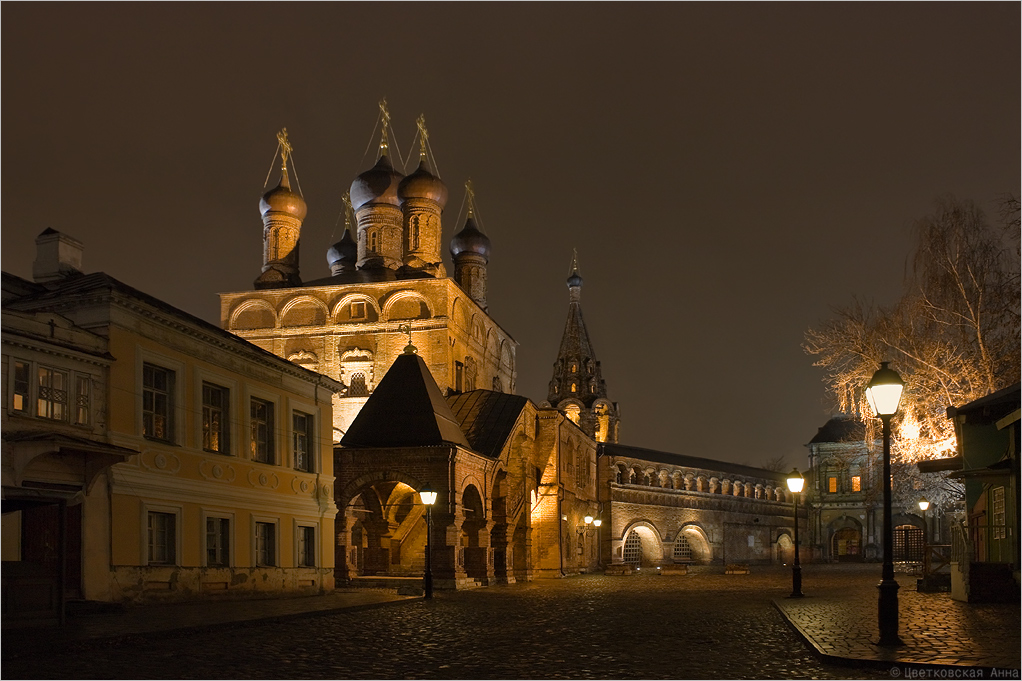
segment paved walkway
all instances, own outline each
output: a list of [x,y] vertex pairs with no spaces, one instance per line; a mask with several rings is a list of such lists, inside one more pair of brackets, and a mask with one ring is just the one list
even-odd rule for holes
[[[1020,604],[968,604],[952,600],[949,593],[920,593],[915,588],[916,578],[905,574],[895,575],[899,585],[899,634],[904,646],[882,647],[875,644],[878,637],[877,606],[880,565],[834,566],[811,566],[804,567],[803,599],[775,599],[775,605],[808,645],[826,660],[844,663],[852,662],[889,667],[912,665],[932,665],[975,668],[1020,669]],[[842,573],[848,579],[834,581]]]
[[[619,642],[628,630],[605,629],[606,617],[619,621],[654,617],[664,632],[686,630],[686,645],[718,648],[726,658],[716,664],[724,679],[745,677],[729,667],[736,649],[756,668],[751,678],[821,676],[806,660],[791,659],[792,668],[767,668],[772,656],[759,649],[784,644],[770,631],[771,623],[771,602],[823,663],[860,666],[860,672],[836,670],[839,677],[881,678],[920,677],[920,670],[939,665],[938,674],[976,668],[1020,669],[1020,605],[983,605],[958,603],[945,593],[917,593],[913,576],[899,574],[900,634],[906,645],[891,649],[876,647],[876,604],[880,565],[807,565],[803,567],[803,599],[781,599],[790,570],[754,566],[751,575],[724,576],[719,568],[695,568],[689,575],[653,578],[589,576],[453,594],[438,592],[432,607],[423,609],[421,597],[398,595],[394,589],[342,589],[327,595],[297,598],[193,603],[130,608],[118,613],[82,615],[70,619],[66,628],[4,630],[5,668],[18,677],[18,661],[80,655],[84,645],[106,641],[127,656],[136,647],[131,641],[142,641],[147,651],[162,632],[201,632],[216,627],[219,636],[247,638],[246,628],[229,635],[223,625],[257,629],[307,627],[297,618],[324,617],[316,628],[351,629],[345,638],[380,635],[389,625],[400,643],[420,628],[425,641],[437,636],[437,622],[426,618],[417,628],[413,624],[438,609],[450,609],[451,641],[461,641],[465,630],[489,627],[485,617],[506,611],[501,620],[508,623],[522,608],[536,607],[518,638],[546,630],[531,646],[538,651],[546,642],[554,646],[550,654],[563,659],[565,649],[549,636],[581,622],[594,629],[581,638],[609,634]],[[545,622],[551,608],[582,608],[587,615],[566,624]],[[603,663],[611,678],[626,678],[636,662],[624,664],[618,651]],[[460,675],[440,666],[439,678],[483,678],[475,668]],[[185,655],[190,638],[167,644],[169,655]],[[548,674],[516,668],[508,678],[542,678]],[[389,604],[384,619],[359,612]],[[647,668],[643,678],[670,678]],[[199,633],[195,637],[197,651],[206,637]],[[731,632],[732,623],[748,636]],[[389,668],[381,676],[397,679]],[[647,636],[639,624],[634,635]],[[459,655],[466,659],[479,651]],[[667,622],[672,613],[681,618]],[[331,637],[325,645],[339,644]],[[485,618],[476,622],[473,612]]]
[[97,639],[112,639],[138,635],[172,631],[198,630],[230,623],[270,620],[283,620],[315,614],[372,607],[409,600],[420,600],[413,596],[398,595],[396,589],[339,589],[325,595],[302,597],[164,604],[136,607],[100,614],[83,614],[68,617],[65,627],[33,627],[3,630],[4,648],[24,650],[47,650],[67,643]]

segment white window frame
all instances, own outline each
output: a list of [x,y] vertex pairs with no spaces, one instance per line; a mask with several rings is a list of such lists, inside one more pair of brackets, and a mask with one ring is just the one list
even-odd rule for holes
[[[220,568],[226,568],[235,567],[236,563],[235,539],[236,533],[236,521],[234,512],[225,511],[203,510],[201,527],[202,563],[203,567]],[[210,564],[208,558],[209,545],[207,524],[211,520],[228,520],[227,547],[227,564]]]
[[[182,565],[182,539],[183,529],[182,520],[183,510],[182,506],[143,503],[140,521],[141,548],[140,555],[140,565],[151,567],[172,567]],[[175,516],[174,539],[174,558],[172,562],[164,563],[151,563],[149,557],[149,513],[161,513]]]
[[[293,566],[298,567],[315,568],[320,566],[320,532],[319,523],[314,521],[304,521],[295,519],[294,524],[293,559]],[[301,533],[303,529],[311,529],[313,536],[312,564],[308,565],[302,564],[301,559],[302,558]]]
[[[320,473],[323,469],[322,439],[320,433],[323,423],[320,409],[314,404],[297,399],[287,399],[286,434],[287,458],[286,467],[292,470],[296,473],[309,475]],[[310,459],[310,470],[304,471],[296,468],[294,442],[294,412],[300,412],[312,418],[309,447]]]
[[[281,546],[280,519],[276,517],[262,516],[253,515],[251,521],[250,535],[251,539],[251,564],[253,568],[266,567],[282,567],[280,558],[281,556]],[[259,564],[259,542],[257,531],[260,524],[268,524],[273,526],[274,530],[273,565]]]

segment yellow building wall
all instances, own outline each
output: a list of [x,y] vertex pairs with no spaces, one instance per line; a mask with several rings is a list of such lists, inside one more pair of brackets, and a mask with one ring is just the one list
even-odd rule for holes
[[[233,349],[201,341],[189,335],[130,317],[110,327],[110,352],[116,359],[111,368],[108,413],[109,438],[115,444],[140,451],[129,461],[112,467],[100,485],[109,484],[110,565],[99,552],[85,554],[86,598],[127,601],[184,600],[200,596],[239,595],[250,592],[315,593],[334,588],[334,519],[331,390],[272,365],[278,361],[261,362]],[[151,439],[142,434],[142,368],[145,361],[175,372],[172,443]],[[202,442],[202,381],[229,389],[229,452],[205,452]],[[250,455],[250,401],[253,396],[274,403],[275,464],[255,462]],[[175,516],[175,560],[173,565],[148,565],[148,511],[165,512]],[[292,410],[312,414],[314,421],[314,473],[299,471],[292,466]],[[206,516],[230,519],[229,567],[205,566]],[[276,523],[276,565],[268,567],[255,566],[254,534],[256,519]],[[296,527],[300,524],[315,527],[315,567],[297,567]],[[87,517],[94,518],[102,505],[93,500]],[[87,531],[95,535],[103,529],[87,525]]]

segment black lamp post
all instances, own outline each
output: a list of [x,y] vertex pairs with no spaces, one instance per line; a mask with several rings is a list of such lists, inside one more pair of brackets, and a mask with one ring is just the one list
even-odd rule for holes
[[922,513],[924,537],[923,538],[923,576],[924,580],[928,578],[930,570],[929,531],[928,532],[926,513],[930,503],[925,497],[921,497],[917,503]]
[[801,473],[795,467],[787,478],[787,484],[789,491],[793,494],[794,504],[794,560],[792,570],[792,592],[789,597],[792,598],[802,598],[803,594],[801,589],[802,579],[799,552],[799,533],[798,510],[798,499],[804,485],[804,479]]
[[426,507],[426,519],[427,531],[425,553],[424,588],[424,599],[433,599],[433,581],[431,569],[431,509],[437,497],[437,492],[433,490],[429,483],[419,490],[420,499]]
[[882,362],[881,367],[873,376],[866,389],[866,397],[874,413],[883,421],[883,556],[882,579],[878,587],[879,593],[878,602],[879,646],[897,646],[903,643],[898,635],[898,592],[899,586],[894,577],[893,558],[892,498],[892,487],[890,457],[890,420],[897,412],[904,384],[898,373],[887,366],[889,362]]

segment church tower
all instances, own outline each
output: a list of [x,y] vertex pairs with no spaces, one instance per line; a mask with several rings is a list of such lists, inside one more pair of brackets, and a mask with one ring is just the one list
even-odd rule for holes
[[440,278],[447,276],[441,257],[441,243],[442,237],[441,216],[448,197],[447,187],[430,169],[428,159],[428,135],[425,125],[424,117],[420,115],[417,121],[420,139],[420,163],[417,170],[403,179],[398,188],[398,195],[404,217],[404,250],[403,263],[409,269]]
[[397,270],[402,264],[403,248],[403,216],[398,190],[404,176],[394,168],[389,156],[388,132],[390,117],[385,100],[380,103],[382,129],[379,156],[375,166],[357,176],[350,187],[350,198],[357,223],[357,268]]
[[307,212],[307,207],[303,197],[291,191],[287,165],[292,148],[288,140],[286,129],[282,129],[277,136],[281,153],[281,178],[278,186],[264,194],[260,202],[260,212],[262,216],[264,249],[262,272],[254,283],[255,289],[301,287],[299,272],[299,242],[301,226]]
[[599,442],[617,443],[618,439],[619,412],[617,404],[608,400],[600,363],[596,358],[583,318],[580,301],[583,280],[579,273],[576,255],[572,262],[572,270],[567,280],[569,292],[569,306],[567,319],[545,405],[557,408],[581,428],[585,433]]
[[491,243],[488,237],[477,227],[473,211],[474,195],[470,181],[465,185],[468,201],[468,216],[464,228],[452,237],[450,250],[455,269],[454,278],[456,282],[484,311],[488,310],[487,295],[487,267],[491,249]]

